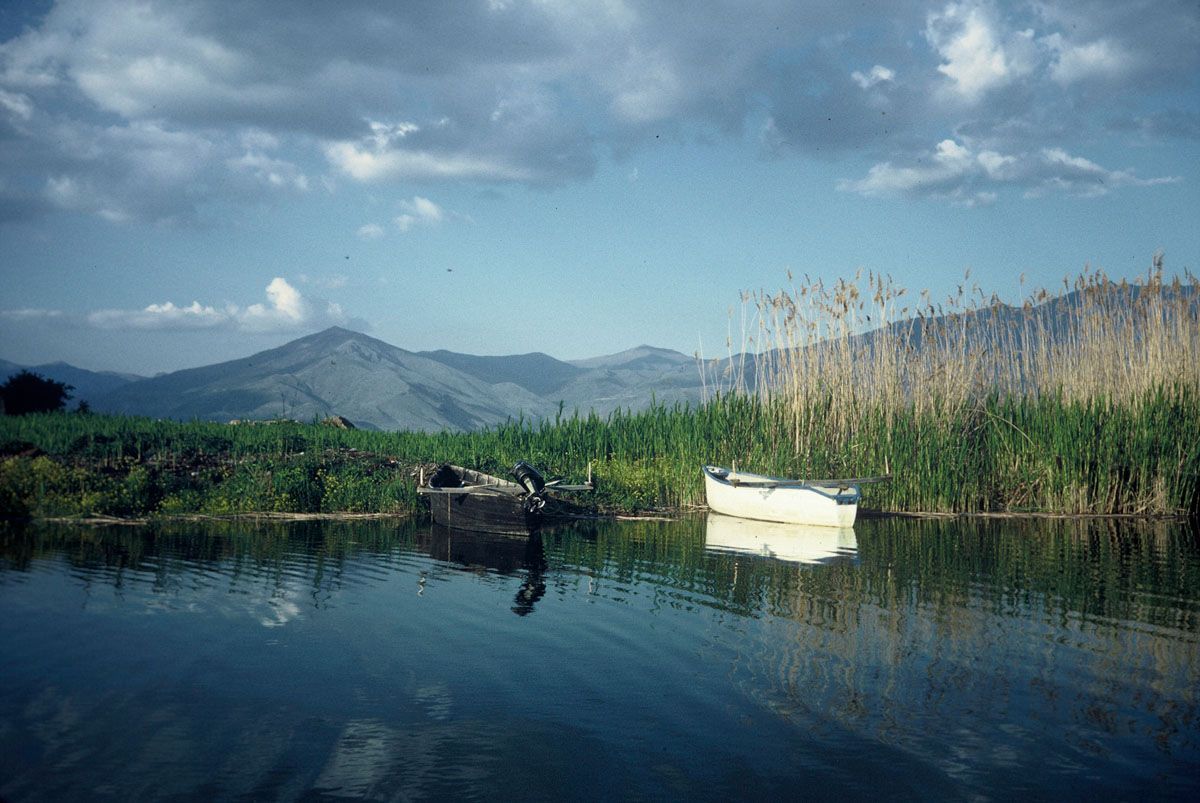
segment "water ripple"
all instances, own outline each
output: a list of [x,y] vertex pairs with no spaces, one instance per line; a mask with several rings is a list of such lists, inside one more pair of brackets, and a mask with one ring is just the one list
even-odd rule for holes
[[164,525],[143,530],[40,527],[0,545],[0,642],[6,646],[0,704],[0,797],[7,799],[116,798],[495,797],[783,798],[800,789],[840,789],[850,798],[890,793],[902,797],[1186,797],[1200,756],[1200,549],[1186,531],[1092,525],[868,521],[855,529],[856,547],[813,564],[713,546],[704,520],[669,523],[612,524],[521,540],[438,530],[422,524]]

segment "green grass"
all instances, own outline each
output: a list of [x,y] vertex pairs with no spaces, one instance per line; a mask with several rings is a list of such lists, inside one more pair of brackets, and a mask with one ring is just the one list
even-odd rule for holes
[[[504,475],[517,460],[527,459],[548,475],[582,481],[591,463],[598,490],[587,498],[607,510],[643,510],[703,505],[700,466],[704,463],[728,464],[788,476],[893,475],[890,483],[867,487],[863,507],[892,511],[967,512],[1005,511],[1110,514],[1196,514],[1200,509],[1200,439],[1181,435],[1200,432],[1200,396],[1190,384],[1125,401],[1079,401],[1056,396],[988,396],[972,406],[941,410],[934,406],[865,409],[849,432],[811,427],[799,446],[787,434],[794,407],[735,393],[697,407],[659,405],[643,412],[571,417],[535,425],[522,421],[471,433],[384,433],[293,423],[247,426],[66,413],[0,418],[0,512],[12,516],[214,514],[269,511],[413,513],[423,508],[415,489],[419,467],[449,461]],[[818,420],[824,412],[819,405],[804,413]]]
[[[409,513],[422,508],[414,487],[421,468],[448,461],[505,476],[518,459],[577,483],[593,466],[596,506],[614,511],[703,505],[700,465],[709,463],[792,477],[892,475],[890,483],[866,486],[863,506],[887,511],[1198,515],[1200,502],[1200,281],[1165,283],[1159,254],[1145,280],[1135,288],[1094,273],[1066,282],[1057,300],[1041,290],[1018,312],[989,300],[976,288],[935,305],[924,292],[916,308],[901,307],[906,291],[882,277],[806,285],[776,295],[753,295],[758,321],[754,388],[737,375],[700,407],[655,405],[646,411],[564,416],[534,424],[522,420],[472,433],[373,432],[287,422],[240,425],[71,414],[0,417],[0,516],[137,515],[274,511]],[[1066,311],[1054,320],[1038,314],[1053,302]],[[929,323],[918,334],[910,323]]]

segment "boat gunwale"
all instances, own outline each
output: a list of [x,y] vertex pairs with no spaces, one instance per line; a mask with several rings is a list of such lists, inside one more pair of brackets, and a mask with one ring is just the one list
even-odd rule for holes
[[[859,485],[883,482],[891,479],[891,474],[874,477],[837,478],[823,479],[791,479],[728,469],[718,466],[707,464],[701,467],[705,475],[714,481],[734,489],[741,488],[792,488],[849,489]],[[738,475],[731,479],[730,474]]]
[[459,475],[460,482],[465,483],[458,487],[444,487],[432,485],[434,474],[427,478],[424,483],[417,486],[418,494],[437,494],[460,495],[471,494],[520,497],[526,493],[526,489],[517,483],[483,472],[448,463],[444,463],[439,469],[448,468]]

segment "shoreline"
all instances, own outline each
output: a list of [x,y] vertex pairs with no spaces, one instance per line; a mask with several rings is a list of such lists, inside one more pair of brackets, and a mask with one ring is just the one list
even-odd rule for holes
[[[84,525],[145,526],[158,523],[188,522],[273,521],[279,522],[332,521],[411,520],[422,515],[418,513],[335,512],[323,513],[256,511],[224,514],[188,513],[133,517],[101,516],[34,516],[22,519],[0,518],[0,523],[39,523]],[[1024,520],[1111,520],[1135,522],[1189,522],[1194,518],[1184,514],[1118,513],[1106,514],[1093,513],[1017,512],[967,512],[877,511],[861,511],[857,522],[893,519],[939,520],[965,519]],[[584,517],[580,520],[643,521],[671,522],[692,516],[703,516],[711,511],[705,507],[695,507],[675,511],[605,513]]]

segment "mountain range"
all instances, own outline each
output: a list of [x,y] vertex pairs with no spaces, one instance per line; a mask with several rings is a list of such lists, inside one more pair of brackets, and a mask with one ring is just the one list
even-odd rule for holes
[[[411,352],[358,332],[336,326],[241,359],[146,378],[128,374],[88,371],[61,362],[29,367],[35,373],[74,386],[73,401],[86,400],[93,410],[182,420],[289,419],[307,421],[339,414],[361,428],[384,430],[471,430],[519,418],[534,421],[566,412],[607,414],[617,409],[641,410],[655,401],[698,403],[717,386],[729,387],[731,375],[753,388],[755,361],[738,357],[702,361],[672,350],[641,346],[620,353],[566,362],[542,353],[501,356],[480,356],[444,351]],[[1083,311],[1086,294],[1076,291],[1049,300],[1029,310],[1051,339],[1070,331],[1073,318]],[[929,328],[944,326],[946,316],[933,316],[892,323],[891,327],[901,327],[910,345],[919,349]],[[1000,322],[1017,323],[1025,311],[998,304],[960,314],[952,324],[978,315],[995,316]],[[1109,302],[1132,304],[1141,292],[1135,287],[1122,288]],[[1192,285],[1180,289],[1194,318],[1199,295]],[[0,382],[23,367],[0,360]],[[859,335],[867,344],[881,332],[877,330]]]
[[[75,386],[72,401],[86,400],[94,411],[179,419],[215,420],[288,418],[305,421],[339,414],[361,428],[385,430],[470,430],[522,417],[530,421],[554,415],[559,411],[606,414],[618,408],[642,409],[653,400],[699,402],[704,392],[696,359],[678,352],[646,346],[611,355],[566,362],[542,353],[502,356],[478,356],[445,351],[411,352],[358,332],[336,326],[241,359],[150,377],[91,371],[60,363],[28,367],[37,374]],[[0,381],[24,367],[0,360]]]

